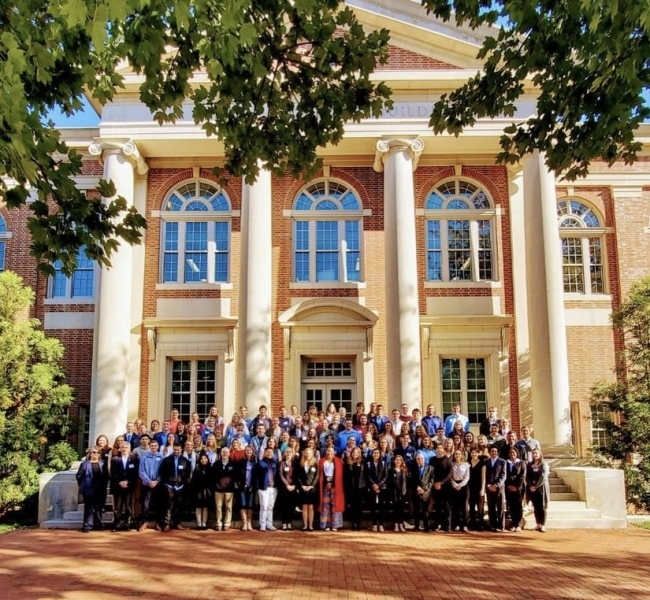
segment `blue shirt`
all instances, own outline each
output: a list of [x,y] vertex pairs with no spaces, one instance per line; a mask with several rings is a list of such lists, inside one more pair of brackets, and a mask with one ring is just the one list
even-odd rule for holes
[[469,431],[470,426],[469,421],[467,417],[461,414],[453,414],[448,416],[445,420],[445,434],[448,438],[453,430],[456,421],[460,421],[463,425],[463,431]]
[[350,437],[355,438],[356,446],[360,446],[363,440],[361,433],[353,429],[349,431],[345,430],[341,432],[336,436],[335,447],[337,454],[342,454],[347,446],[348,440]]

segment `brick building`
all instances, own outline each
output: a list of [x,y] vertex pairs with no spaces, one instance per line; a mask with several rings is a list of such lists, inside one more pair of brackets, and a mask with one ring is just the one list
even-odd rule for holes
[[[427,123],[433,99],[470,77],[481,65],[474,57],[486,31],[462,30],[430,19],[416,2],[397,0],[389,3],[351,2],[364,26],[391,29],[391,60],[374,75],[392,87],[396,106],[380,118],[350,125],[341,144],[323,149],[324,169],[309,181],[263,174],[251,186],[234,177],[221,189],[210,170],[222,161],[223,148],[189,120],[160,128],[137,99],[138,75],[126,72],[126,87],[102,112],[98,128],[62,130],[68,144],[85,154],[84,171],[77,184],[92,193],[100,175],[114,180],[119,193],[146,215],[148,228],[141,247],[122,246],[107,271],[82,258],[72,278],[40,276],[28,251],[27,212],[0,210],[0,268],[17,271],[37,292],[36,314],[49,334],[64,342],[69,380],[76,390],[81,438],[121,433],[128,418],[163,418],[174,405],[186,419],[195,410],[203,415],[215,403],[227,420],[239,405],[299,406],[336,404],[352,412],[357,402],[418,407],[432,403],[445,415],[457,401],[475,425],[494,404],[516,429],[527,422],[546,448],[576,446],[580,452],[590,446],[593,428],[588,389],[598,379],[611,379],[622,339],[609,325],[609,315],[635,280],[649,272],[650,163],[645,152],[635,165],[610,168],[595,163],[588,178],[567,185],[547,172],[539,155],[514,168],[494,165],[504,120],[485,121],[458,137],[433,136]],[[520,119],[535,109],[533,89],[519,107]],[[650,129],[641,128],[641,140],[649,139]]]

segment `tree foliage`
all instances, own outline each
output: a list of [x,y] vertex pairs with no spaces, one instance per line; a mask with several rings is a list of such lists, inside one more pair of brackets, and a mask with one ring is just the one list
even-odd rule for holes
[[610,442],[606,447],[596,450],[618,464],[626,471],[627,496],[630,502],[645,509],[650,509],[650,276],[637,282],[632,288],[627,299],[612,313],[612,322],[614,327],[624,332],[626,342],[625,359],[626,376],[616,382],[598,384],[593,390],[593,402],[598,403],[606,402],[612,413],[619,417],[607,423]]
[[[104,105],[124,82],[120,69],[126,59],[143,78],[139,95],[159,123],[173,122],[182,116],[184,102],[191,101],[194,121],[225,144],[227,171],[253,180],[261,165],[277,171],[288,169],[296,174],[315,165],[317,147],[341,140],[344,123],[380,114],[390,90],[369,80],[376,65],[387,57],[387,31],[365,33],[351,10],[337,0],[18,0],[3,7],[0,21],[0,176],[13,178],[16,187],[0,186],[0,196],[11,209],[25,204],[32,189],[30,226],[33,253],[45,261],[43,269],[58,258],[67,274],[74,267],[77,251],[84,245],[88,256],[108,265],[118,237],[136,244],[145,220],[121,198],[112,198],[116,190],[104,181],[100,193],[112,201],[87,200],[71,180],[81,170],[80,156],[66,146],[52,127],[43,122],[49,109],[60,107],[68,115],[80,109],[82,95],[88,92]],[[198,70],[205,76],[202,84],[192,78]]]
[[73,398],[72,389],[63,382],[64,374],[61,365],[63,346],[58,340],[46,337],[37,320],[28,318],[28,312],[34,298],[32,290],[24,285],[20,277],[10,272],[2,272],[0,276],[0,513],[19,504],[38,491],[39,474],[45,467],[66,468],[75,457],[74,451],[64,442],[58,441],[67,428],[66,410]]
[[611,164],[619,160],[628,163],[634,161],[642,145],[633,137],[639,124],[650,117],[650,110],[642,95],[650,86],[650,0],[429,0],[421,0],[427,10],[437,16],[473,28],[500,23],[498,31],[485,39],[479,54],[486,67],[458,89],[442,97],[434,106],[430,123],[436,132],[447,131],[456,135],[483,117],[514,116],[516,101],[524,97],[527,78],[534,83],[537,94],[537,113],[522,123],[513,123],[507,127],[500,141],[501,151],[498,158],[501,162],[514,163],[535,149],[546,152],[547,167],[570,180],[586,175],[590,162],[599,159]]

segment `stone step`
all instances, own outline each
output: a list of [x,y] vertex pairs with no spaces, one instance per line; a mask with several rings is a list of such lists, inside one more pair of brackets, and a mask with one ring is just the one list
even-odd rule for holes
[[[83,505],[79,505],[82,507],[78,510],[65,512],[63,516],[63,521],[77,522],[81,525],[83,522]],[[102,516],[102,521],[106,523],[107,522],[113,522],[113,511],[105,511]]]
[[551,494],[560,493],[565,493],[570,492],[572,491],[570,487],[564,484],[551,484],[550,486],[550,490]]
[[567,518],[553,517],[549,514],[546,525],[548,529],[622,529],[626,527],[626,520],[607,517],[592,518],[586,517],[574,518]]
[[549,485],[562,485],[564,484],[564,480],[562,478],[558,477],[549,477]]
[[551,493],[550,501],[578,501],[578,494],[574,492],[559,492],[557,493]]

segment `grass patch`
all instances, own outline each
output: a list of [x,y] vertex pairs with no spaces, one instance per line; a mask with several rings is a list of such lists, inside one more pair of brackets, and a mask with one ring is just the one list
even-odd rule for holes
[[7,524],[2,523],[4,524],[0,524],[0,535],[2,534],[9,533],[19,527],[15,524],[5,523]]
[[646,520],[646,521],[639,522],[637,523],[633,523],[632,526],[639,528],[650,530],[650,520]]

